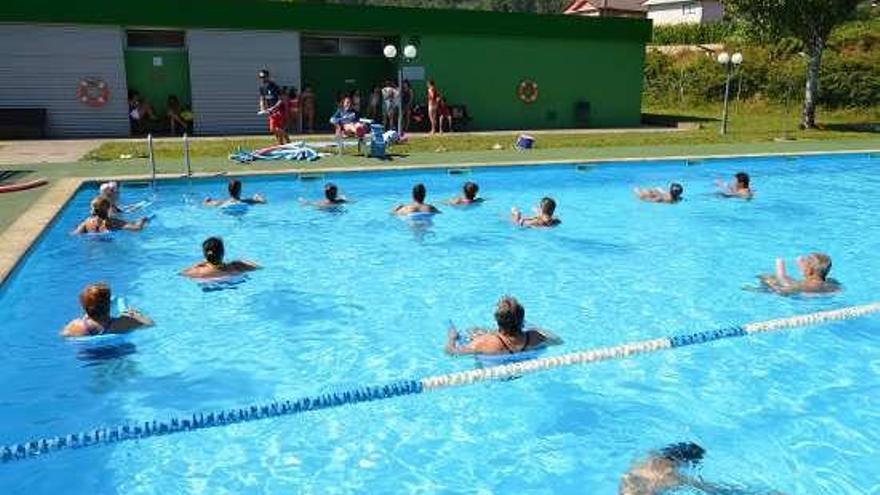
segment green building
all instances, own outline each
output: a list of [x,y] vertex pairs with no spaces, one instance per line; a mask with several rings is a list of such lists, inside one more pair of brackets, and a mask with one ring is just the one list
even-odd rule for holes
[[425,81],[432,78],[451,106],[464,107],[470,119],[456,125],[470,130],[632,126],[639,125],[644,51],[651,29],[649,20],[532,15],[466,11],[343,6],[259,0],[18,0],[0,2],[0,108],[39,108],[48,111],[47,133],[52,136],[126,136],[130,131],[127,92],[136,90],[153,105],[159,118],[164,120],[166,99],[171,94],[193,109],[195,133],[203,135],[263,133],[266,121],[257,114],[257,69],[268,68],[279,85],[314,89],[317,104],[316,129],[324,132],[338,94],[359,90],[365,107],[371,87],[387,80],[397,81],[398,62],[384,58],[383,46],[415,45],[418,56],[403,63],[403,74],[414,86],[417,103],[425,103]]

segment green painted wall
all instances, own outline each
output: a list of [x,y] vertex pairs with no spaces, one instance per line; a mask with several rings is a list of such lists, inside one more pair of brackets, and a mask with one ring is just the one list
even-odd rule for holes
[[316,96],[316,108],[315,129],[321,131],[326,131],[330,128],[329,119],[336,109],[334,102],[338,91],[350,92],[355,89],[359,89],[361,93],[362,112],[366,111],[369,92],[373,84],[380,84],[386,79],[396,79],[395,67],[390,62],[383,58],[327,56],[303,56],[301,60],[303,88],[307,84],[312,86]]
[[[589,127],[633,126],[640,123],[643,59],[643,46],[637,43],[609,41],[546,39],[503,37],[420,36],[419,56],[414,65],[425,66],[427,78],[436,80],[440,90],[451,104],[465,104],[472,119],[471,128],[479,129],[554,128],[575,126],[575,101],[587,100],[591,107]],[[536,102],[527,105],[517,98],[516,90],[522,79],[533,79],[538,83],[540,94]],[[425,96],[420,85],[416,101],[425,101]]]
[[[171,95],[176,95],[183,106],[191,104],[188,56],[186,51],[177,51],[157,49],[130,49],[125,51],[125,62],[127,87],[131,90],[137,90],[152,106],[160,119],[165,119],[167,98]],[[161,65],[157,67],[154,63],[154,57],[161,57]]]

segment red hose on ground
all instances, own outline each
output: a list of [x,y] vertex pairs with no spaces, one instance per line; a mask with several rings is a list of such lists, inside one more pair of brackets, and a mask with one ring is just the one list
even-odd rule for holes
[[0,185],[0,193],[4,193],[21,191],[30,189],[42,186],[47,184],[49,182],[45,179],[37,179],[30,181],[26,182],[16,183],[5,185]]

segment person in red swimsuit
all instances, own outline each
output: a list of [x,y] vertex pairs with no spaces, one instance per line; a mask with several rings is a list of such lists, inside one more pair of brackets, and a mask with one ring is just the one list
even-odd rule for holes
[[263,69],[258,72],[258,77],[261,82],[259,103],[260,107],[259,114],[264,115],[268,115],[268,123],[270,132],[275,136],[278,144],[285,144],[290,142],[286,129],[287,125],[288,111],[282,97],[282,90],[275,82],[271,80],[268,70]]

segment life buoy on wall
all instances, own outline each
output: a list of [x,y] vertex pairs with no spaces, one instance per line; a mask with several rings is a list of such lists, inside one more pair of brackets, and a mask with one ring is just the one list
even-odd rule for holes
[[83,78],[78,82],[76,96],[79,101],[89,106],[96,107],[100,107],[104,105],[109,101],[110,95],[109,87],[105,81],[95,78]]
[[533,80],[527,79],[520,82],[517,89],[517,95],[520,100],[526,104],[530,104],[536,101],[539,95],[538,84]]

